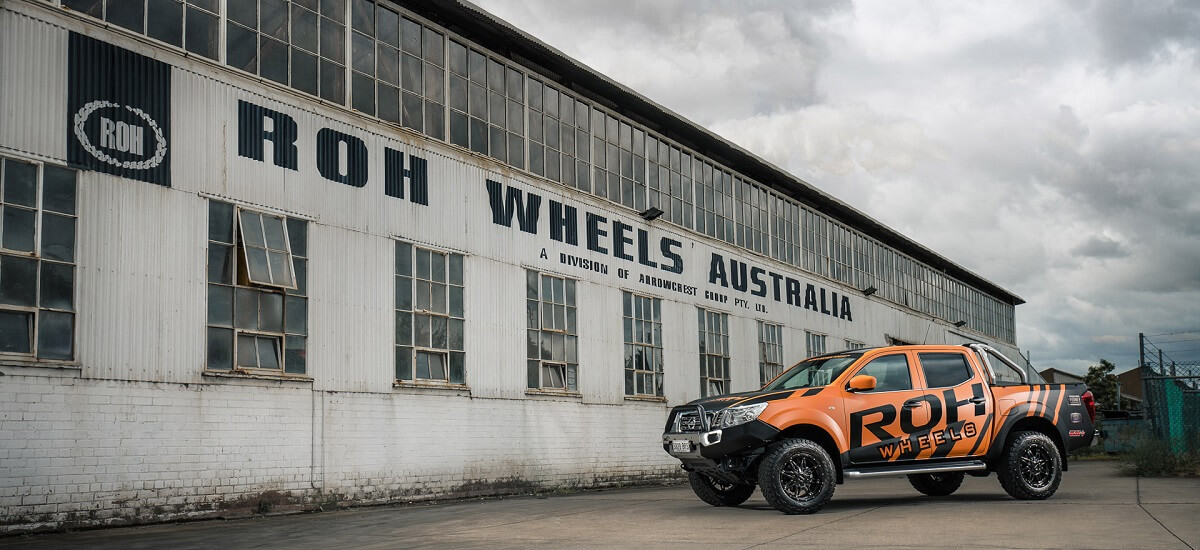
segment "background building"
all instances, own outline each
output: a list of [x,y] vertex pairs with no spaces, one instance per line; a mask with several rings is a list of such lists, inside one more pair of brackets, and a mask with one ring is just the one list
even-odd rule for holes
[[344,0],[30,1],[0,2],[0,192],[4,218],[0,244],[0,510],[9,531],[212,515],[236,508],[379,502],[508,492],[538,487],[591,486],[675,477],[678,466],[658,446],[667,407],[705,395],[754,389],[800,358],[830,351],[892,343],[988,342],[1016,358],[1013,311],[1020,298],[468,4]]

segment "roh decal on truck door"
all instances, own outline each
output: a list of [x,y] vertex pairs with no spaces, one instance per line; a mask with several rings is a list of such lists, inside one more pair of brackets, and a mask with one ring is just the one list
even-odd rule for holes
[[171,73],[169,65],[115,46],[72,32],[69,38],[67,160],[72,167],[102,172],[170,187],[170,119]]
[[[982,432],[972,420],[959,420],[960,407],[971,407],[974,417],[982,417],[985,413],[984,385],[977,383],[971,385],[971,398],[957,399],[953,389],[944,390],[941,397],[933,394],[926,394],[910,401],[922,401],[930,406],[928,419],[918,426],[913,419],[916,406],[906,406],[897,411],[897,406],[886,404],[850,413],[850,450],[852,459],[883,460],[914,458],[921,450],[936,449],[935,456],[944,456],[957,441],[975,438]],[[864,432],[872,434],[880,443],[864,445]],[[933,429],[942,424],[943,412],[945,417],[944,428]]]

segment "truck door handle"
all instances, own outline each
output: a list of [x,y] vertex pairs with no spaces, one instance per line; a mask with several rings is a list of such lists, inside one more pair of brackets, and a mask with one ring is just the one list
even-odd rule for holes
[[978,396],[980,397],[974,397],[969,400],[971,403],[976,404],[982,404],[986,402],[986,398],[982,396]]
[[903,408],[907,409],[916,408],[920,406],[921,404],[925,402],[923,399],[913,399],[907,401],[903,403]]

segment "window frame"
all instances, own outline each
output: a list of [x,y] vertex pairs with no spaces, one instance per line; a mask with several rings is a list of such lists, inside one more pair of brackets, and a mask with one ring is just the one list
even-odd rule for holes
[[[247,206],[210,196],[207,201],[206,262],[206,306],[204,374],[213,375],[244,375],[276,377],[294,379],[310,379],[307,357],[308,328],[307,247],[308,220]],[[287,260],[292,279],[292,287],[259,283],[250,279],[242,216],[243,212],[253,213],[262,216],[269,216],[281,219],[287,250]],[[244,299],[252,294],[256,303],[257,328],[239,327],[239,296]],[[264,300],[269,296],[278,298],[279,304],[279,331],[262,328]],[[219,236],[229,236],[232,243],[213,239],[213,211],[222,208],[229,209],[231,226]],[[230,345],[228,367],[212,364],[214,334],[220,335],[220,330],[232,333],[220,336]],[[274,368],[262,368],[259,341],[269,339],[273,342],[278,366]],[[221,289],[226,289],[230,316],[214,320],[213,297]],[[255,362],[253,366],[241,365],[240,340],[251,336],[255,343]],[[226,272],[214,278],[214,247],[231,248],[224,258]],[[302,309],[302,327],[288,326],[289,310],[292,306]],[[297,341],[301,342],[296,359],[300,366],[290,365],[289,352],[297,349],[288,345]],[[290,225],[303,229],[304,236],[294,235]],[[302,239],[304,251],[293,250]],[[299,262],[303,267],[296,269]]]
[[[805,330],[806,358],[816,357],[828,353],[828,335],[823,333],[807,330]],[[820,343],[820,349],[815,349],[814,345],[818,340]]]
[[[71,168],[13,156],[0,156],[0,226],[0,264],[13,260],[34,262],[32,281],[32,304],[0,304],[0,312],[11,313],[26,319],[28,331],[28,351],[0,351],[0,364],[78,365],[78,282],[79,184],[78,171]],[[33,220],[31,250],[4,247],[4,223],[8,218],[4,215],[10,208],[18,211],[31,212]],[[43,356],[42,328],[47,316],[69,316],[69,356]],[[69,309],[44,304],[45,266],[69,266],[70,276]],[[46,171],[48,167],[71,175],[71,212],[46,209]],[[70,260],[48,255],[44,249],[47,215],[71,221]],[[34,172],[32,206],[7,200],[8,171],[13,163],[31,166]]]
[[[465,335],[466,301],[466,255],[454,251],[426,246],[396,238],[394,249],[393,289],[396,293],[393,300],[393,380],[395,385],[430,385],[463,387],[467,385]],[[434,293],[433,284],[445,286],[444,311],[433,309],[418,309],[416,298],[417,289],[423,283],[427,284],[431,300]],[[443,357],[442,369],[443,377],[432,377],[432,370],[427,366],[428,377],[420,377],[418,366],[420,355]],[[433,340],[433,321],[434,317],[446,319],[446,347],[435,347]],[[430,338],[428,346],[417,344],[417,316],[430,317]],[[428,279],[418,273],[418,255],[423,253],[430,255]],[[443,281],[435,281],[432,260],[435,255],[442,257]],[[453,348],[452,326],[456,320],[459,324],[462,340],[458,348]],[[407,314],[408,340],[401,341],[401,318]],[[407,309],[402,308],[401,285],[407,285]],[[460,293],[458,316],[453,308],[455,289]],[[454,282],[454,267],[456,257],[458,265],[458,283]],[[401,259],[406,253],[409,264],[402,263]],[[402,354],[407,354],[407,363],[402,363]]]
[[[731,392],[731,359],[730,346],[729,313],[697,306],[698,320],[698,341],[700,376],[700,394],[701,398],[727,394]],[[713,381],[720,381],[722,385],[720,392],[709,395],[708,390]],[[712,346],[707,345],[711,337],[716,339],[721,348],[718,353],[711,353]],[[722,371],[723,377],[719,378],[711,376],[713,363]],[[711,330],[710,319],[716,319],[716,333]]]
[[893,357],[900,357],[904,359],[905,363],[905,371],[907,372],[909,381],[909,387],[905,388],[885,390],[880,390],[877,385],[876,389],[858,391],[855,393],[866,393],[879,394],[903,391],[912,391],[917,389],[917,379],[913,367],[913,361],[908,352],[894,352],[880,355],[875,357],[856,369],[854,373],[847,379],[847,383],[844,389],[849,391],[849,380],[863,373],[863,370],[878,360]]
[[[655,296],[622,290],[622,305],[624,396],[632,398],[664,398],[664,357],[662,341],[663,336],[661,315],[662,299]],[[647,377],[651,382],[651,392],[637,392],[639,384],[645,390]],[[651,370],[639,368],[637,360],[639,350],[643,359],[642,366],[649,365]],[[638,315],[639,309],[643,315]],[[650,359],[646,361],[647,354]]]
[[[578,290],[580,280],[532,268],[525,268],[526,303],[527,377],[527,392],[546,392],[575,395],[579,395],[578,312]],[[564,326],[547,328],[543,319],[547,305],[553,310],[560,306],[564,308]],[[564,342],[563,356],[560,360],[553,356],[553,341],[549,351],[543,348],[542,343],[548,334],[551,338],[561,334]],[[562,387],[547,385],[543,374],[560,369],[562,374]],[[554,280],[563,281],[563,303],[554,302]],[[551,302],[544,301],[544,283],[548,279],[551,284]],[[532,357],[535,344],[538,352],[536,358]],[[536,290],[537,298],[530,295],[532,290]],[[532,286],[532,278],[536,278],[536,286]],[[536,342],[532,339],[535,332],[537,336]]]
[[[757,323],[760,387],[764,386],[786,371],[788,367],[783,362],[784,325],[758,319]],[[774,350],[777,361],[772,362],[768,356],[768,350]],[[769,334],[777,339],[773,342],[766,339]],[[772,370],[775,374],[768,376],[768,370]]]
[[[920,371],[921,379],[924,388],[929,390],[955,388],[971,382],[976,379],[980,374],[973,368],[970,360],[964,353],[955,351],[938,351],[936,352],[920,352],[916,353],[916,361],[918,370]],[[951,385],[931,385],[922,356],[928,356],[930,355],[939,355],[956,356],[960,358],[968,375],[965,379],[959,381]]]

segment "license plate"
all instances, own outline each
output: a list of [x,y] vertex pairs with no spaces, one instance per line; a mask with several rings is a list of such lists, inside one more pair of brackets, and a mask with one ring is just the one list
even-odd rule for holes
[[686,453],[691,452],[691,442],[688,440],[671,440],[671,451],[679,453]]

